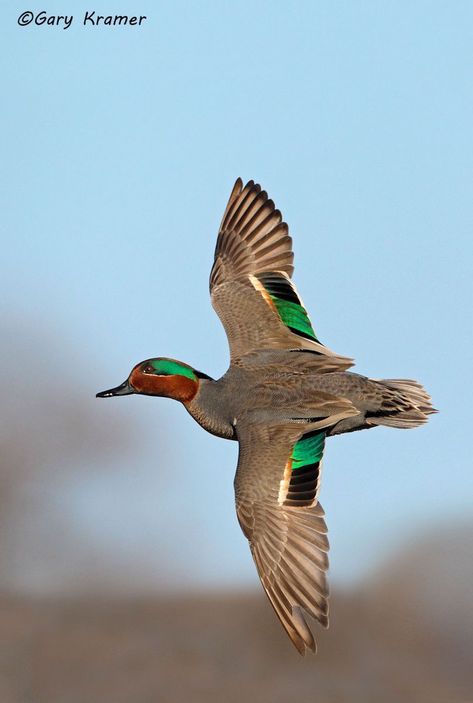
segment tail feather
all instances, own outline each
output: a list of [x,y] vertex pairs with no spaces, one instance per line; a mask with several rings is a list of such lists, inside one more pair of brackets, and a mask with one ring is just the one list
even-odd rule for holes
[[427,422],[429,415],[438,412],[432,405],[430,396],[425,390],[422,385],[415,381],[407,379],[382,379],[376,381],[383,389],[383,397],[380,410],[366,415],[366,422],[371,425],[382,425],[400,428],[414,428]]

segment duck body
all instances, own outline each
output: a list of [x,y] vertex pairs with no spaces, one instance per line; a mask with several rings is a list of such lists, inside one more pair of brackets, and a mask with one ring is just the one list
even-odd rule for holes
[[[235,364],[218,380],[207,378],[201,380],[196,395],[184,405],[193,418],[207,431],[221,438],[238,440],[236,429],[239,422],[261,424],[279,422],[286,423],[317,422],[325,428],[328,436],[365,429],[381,424],[392,424],[394,414],[400,422],[405,421],[405,414],[413,411],[412,402],[409,396],[410,388],[420,388],[415,382],[403,382],[410,384],[401,390],[390,385],[390,380],[376,380],[351,372],[335,372],[319,374],[311,370],[311,354],[304,352],[297,354],[297,369],[291,352],[283,352],[270,362],[265,353],[260,360],[254,359],[251,364]],[[339,419],[336,412],[344,414],[349,410],[353,413]],[[424,397],[425,409],[428,409],[428,398]],[[419,414],[419,425],[423,419]],[[340,397],[346,402],[340,403]]]
[[100,398],[138,393],[180,400],[192,417],[210,434],[239,442],[238,464],[234,482],[237,517],[248,542],[263,588],[285,631],[301,655],[317,647],[307,618],[315,619],[323,626],[328,627],[328,548],[327,529],[319,499],[323,455],[327,437],[382,425],[408,429],[425,423],[433,410],[428,393],[415,381],[403,379],[371,379],[350,371],[354,361],[329,349],[319,339],[292,280],[293,266],[292,240],[280,213],[260,186],[251,181],[244,186],[239,178],[233,188],[220,227],[210,279],[211,302],[225,328],[230,348],[230,368],[218,381],[182,362],[161,357],[144,360],[134,367],[124,384],[98,394]]

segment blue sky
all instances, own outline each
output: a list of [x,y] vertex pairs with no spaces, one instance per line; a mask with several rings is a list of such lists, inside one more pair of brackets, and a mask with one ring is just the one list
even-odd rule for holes
[[294,239],[296,282],[320,338],[332,348],[357,360],[356,371],[375,377],[411,377],[423,381],[441,412],[424,428],[411,432],[383,429],[340,437],[327,444],[321,500],[330,526],[332,575],[336,583],[358,578],[398,544],[412,540],[424,528],[465,518],[471,506],[470,390],[472,333],[471,319],[472,5],[467,2],[259,2],[143,2],[94,8],[104,13],[148,15],[143,27],[83,28],[78,4],[48,3],[47,14],[75,14],[72,28],[17,26],[16,19],[26,7],[16,2],[1,10],[2,94],[2,303],[6,314],[54,333],[65,354],[82,361],[69,369],[80,402],[99,406],[102,423],[118,415],[131,424],[136,444],[111,471],[94,476],[80,469],[56,486],[50,498],[77,532],[133,559],[138,552],[151,563],[157,586],[164,570],[173,584],[255,583],[252,561],[233,512],[233,477],[238,447],[204,433],[175,402],[136,397],[96,402],[95,392],[122,382],[135,362],[153,355],[179,358],[218,378],[226,369],[229,355],[223,330],[209,303],[207,283],[219,221],[236,176],[259,181],[281,209]]

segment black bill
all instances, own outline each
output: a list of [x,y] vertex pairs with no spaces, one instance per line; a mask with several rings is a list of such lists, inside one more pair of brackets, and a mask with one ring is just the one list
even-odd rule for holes
[[114,388],[104,391],[97,393],[95,397],[108,397],[125,395],[132,394],[135,392],[127,380],[125,382],[118,386]]

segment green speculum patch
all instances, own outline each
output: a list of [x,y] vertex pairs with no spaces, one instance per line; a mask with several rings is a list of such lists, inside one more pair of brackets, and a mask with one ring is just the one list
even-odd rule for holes
[[165,359],[154,359],[149,362],[155,370],[157,374],[164,375],[179,375],[187,377],[193,380],[198,380],[194,370],[176,361]]
[[318,341],[307,313],[305,309],[300,304],[278,298],[277,296],[269,294],[275,305],[282,322],[295,333],[313,340]]
[[289,279],[277,272],[270,272],[257,275],[274,304],[281,320],[291,331],[300,336],[316,341],[320,343],[316,336],[308,315],[301,302],[294,287]]
[[325,432],[315,431],[306,434],[299,440],[295,444],[291,455],[293,471],[312,464],[317,464],[321,461],[324,449],[325,441]]
[[320,478],[321,463],[326,435],[324,431],[313,431],[307,433],[295,443],[290,457],[291,467],[291,476],[284,504],[291,506],[309,506],[313,505],[318,493]]

